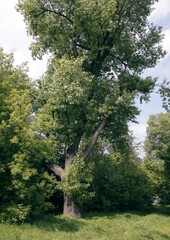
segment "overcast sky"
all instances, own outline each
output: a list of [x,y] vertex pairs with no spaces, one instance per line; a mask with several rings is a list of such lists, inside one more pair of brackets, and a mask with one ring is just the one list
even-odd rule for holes
[[[39,77],[45,70],[46,64],[47,59],[45,58],[41,61],[32,61],[31,54],[28,48],[31,41],[31,39],[27,36],[25,24],[21,15],[15,10],[15,6],[18,0],[0,0],[0,46],[7,52],[13,52],[15,57],[15,63],[19,64],[23,62],[28,61],[29,71],[31,78],[35,79]],[[153,76],[158,76],[160,83],[164,78],[168,78],[170,75],[170,0],[159,0],[159,2],[155,5],[155,9],[149,19],[151,21],[158,25],[162,26],[165,37],[163,44],[164,48],[167,52],[166,57],[153,69],[147,70],[147,74]],[[140,116],[136,119],[139,121],[139,124],[133,124],[131,127],[138,142],[144,140],[146,133],[146,123],[150,114],[160,113],[160,112],[164,111],[161,106],[162,106],[162,102],[158,95],[152,93],[151,97],[151,101],[147,104],[143,104],[140,106],[141,112]]]

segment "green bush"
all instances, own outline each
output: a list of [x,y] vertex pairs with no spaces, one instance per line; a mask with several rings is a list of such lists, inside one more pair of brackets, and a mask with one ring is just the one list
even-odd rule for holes
[[0,219],[1,222],[21,222],[25,221],[25,218],[26,220],[28,216],[30,211],[30,207],[29,206],[25,206],[22,204],[11,203],[11,205],[6,205],[1,208]]
[[95,193],[95,197],[83,207],[86,209],[101,211],[109,211],[117,209],[141,209],[146,208],[151,205],[153,193],[151,183],[145,171],[134,161],[125,156],[121,156],[120,154],[115,154],[111,155],[96,156],[92,158],[94,159],[95,157],[94,177],[92,184],[92,189]]

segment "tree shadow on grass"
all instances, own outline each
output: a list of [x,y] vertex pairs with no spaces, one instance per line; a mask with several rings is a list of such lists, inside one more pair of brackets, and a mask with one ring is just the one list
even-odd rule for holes
[[170,216],[170,205],[168,206],[155,206],[142,211],[142,210],[137,211],[133,210],[118,211],[112,212],[101,212],[103,213],[98,212],[94,212],[86,213],[85,215],[85,219],[91,219],[100,217],[101,219],[102,217],[105,218],[110,219],[114,217],[119,217],[120,215],[125,217],[129,219],[133,217],[134,215],[141,216],[146,216],[150,214],[155,214],[153,213],[160,215],[166,216]]
[[99,218],[104,218],[111,219],[116,218],[120,216],[123,216],[127,218],[131,218],[135,215],[140,216],[144,216],[148,214],[144,210],[143,212],[141,211],[130,211],[126,210],[128,211],[122,211],[108,212],[110,213],[106,212],[101,212],[103,213],[97,212],[93,212],[85,214],[85,219],[92,219],[97,218],[101,217]]
[[170,216],[170,205],[163,206],[159,205],[161,206],[156,206],[151,209],[150,213],[154,213],[160,215],[166,216]]
[[42,219],[44,220],[40,220],[33,224],[35,226],[46,231],[50,231],[52,232],[56,231],[67,232],[75,232],[79,231],[79,230],[85,223],[83,222],[79,219],[66,218],[61,216],[47,216]]
[[[66,217],[60,216],[62,215],[58,216],[48,215],[50,216],[44,216],[43,219],[35,222],[32,225],[41,229],[52,232],[58,231],[63,232],[69,232],[71,233],[79,231],[82,227],[86,225],[85,221],[83,221],[80,219],[64,218]],[[117,211],[108,213],[108,212],[103,213],[99,212],[93,212],[85,213],[83,218],[86,220],[101,218],[109,219],[118,218],[121,216],[123,216],[128,219],[130,219],[134,217],[134,215],[139,216],[145,216],[151,214],[156,214],[166,216],[170,216],[170,206],[157,206],[151,208],[146,211]]]

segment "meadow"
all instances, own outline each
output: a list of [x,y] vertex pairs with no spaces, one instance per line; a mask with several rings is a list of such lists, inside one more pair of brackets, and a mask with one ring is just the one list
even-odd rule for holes
[[111,240],[143,240],[147,239],[154,240],[170,240],[170,207],[166,207],[162,208],[158,208],[149,212],[118,212],[106,214],[102,213],[93,213],[85,214],[84,219],[69,219],[62,216],[46,216],[40,220],[33,223],[11,224],[3,223],[5,224],[0,224],[0,240],[76,240]]

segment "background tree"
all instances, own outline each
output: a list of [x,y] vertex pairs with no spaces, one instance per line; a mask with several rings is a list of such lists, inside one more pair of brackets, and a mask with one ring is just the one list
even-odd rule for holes
[[[152,4],[156,1],[150,0],[143,1],[141,0],[123,0],[119,1],[113,0],[106,1],[82,0],[69,1],[65,0],[61,1],[55,0],[20,0],[18,4],[18,9],[24,16],[28,32],[34,39],[31,49],[34,57],[42,57],[43,54],[50,52],[53,58],[46,74],[40,83],[38,97],[41,103],[38,109],[39,117],[44,116],[49,116],[53,127],[50,132],[45,131],[44,136],[54,136],[57,151],[55,160],[52,162],[48,161],[47,167],[64,181],[67,177],[71,165],[76,163],[77,155],[81,156],[82,163],[89,157],[99,137],[115,143],[114,140],[121,136],[123,131],[127,133],[128,129],[128,121],[133,120],[138,112],[134,102],[136,96],[143,100],[148,100],[149,93],[154,89],[155,80],[149,77],[145,79],[141,77],[142,71],[147,68],[155,66],[158,60],[164,56],[164,52],[159,44],[162,39],[161,28],[148,23],[147,18],[152,10]],[[81,216],[72,196],[72,193],[63,189],[65,197],[64,214],[75,216]]]
[[[150,172],[154,172],[158,175],[157,178],[159,179],[158,184],[158,193],[160,196],[162,200],[162,202],[166,203],[170,201],[170,147],[170,113],[168,112],[166,113],[162,113],[155,115],[151,115],[148,122],[147,132],[147,136],[145,142],[145,147],[147,162],[151,164],[149,164]],[[155,165],[155,168],[151,168],[152,165]],[[153,169],[158,169],[156,171]]]

